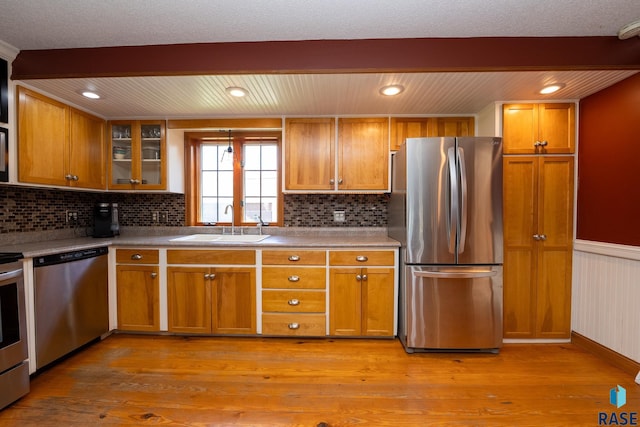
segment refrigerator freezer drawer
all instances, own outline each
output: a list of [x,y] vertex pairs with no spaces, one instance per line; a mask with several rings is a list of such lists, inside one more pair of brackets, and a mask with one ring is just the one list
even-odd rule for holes
[[406,336],[401,336],[407,351],[426,350],[494,350],[502,346],[502,266],[442,267],[406,266],[405,308]]

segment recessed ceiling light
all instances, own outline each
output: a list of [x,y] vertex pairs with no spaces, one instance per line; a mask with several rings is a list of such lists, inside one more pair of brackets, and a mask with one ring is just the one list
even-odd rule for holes
[[618,33],[618,38],[622,40],[628,39],[636,36],[640,36],[640,20],[637,20],[626,25],[621,28]]
[[541,94],[549,94],[554,93],[563,88],[566,86],[564,83],[553,83],[555,84],[550,84],[543,87],[539,92]]
[[240,87],[226,87],[226,92],[232,96],[237,97],[243,97],[247,95],[248,93],[249,92],[245,89]]
[[388,85],[381,88],[380,91],[381,94],[387,96],[394,96],[400,94],[404,89],[405,88],[401,85]]
[[96,93],[92,91],[82,91],[81,94],[85,97],[91,99],[99,99],[102,97]]

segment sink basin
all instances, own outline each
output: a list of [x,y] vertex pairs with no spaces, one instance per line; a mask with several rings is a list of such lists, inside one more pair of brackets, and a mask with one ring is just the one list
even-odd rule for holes
[[231,235],[209,234],[194,234],[185,236],[171,239],[169,241],[182,241],[205,242],[259,242],[271,236],[269,235]]

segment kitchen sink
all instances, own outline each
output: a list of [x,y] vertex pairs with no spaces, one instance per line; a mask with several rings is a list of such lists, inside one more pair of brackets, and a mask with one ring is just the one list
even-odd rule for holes
[[269,235],[234,235],[208,234],[194,234],[186,236],[170,239],[170,241],[182,241],[205,242],[259,242],[271,236]]

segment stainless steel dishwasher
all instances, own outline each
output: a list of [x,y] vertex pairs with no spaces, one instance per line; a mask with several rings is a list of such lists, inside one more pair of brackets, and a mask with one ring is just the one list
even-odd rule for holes
[[35,337],[36,347],[36,368],[39,369],[108,332],[108,275],[107,246],[63,253],[34,258]]

